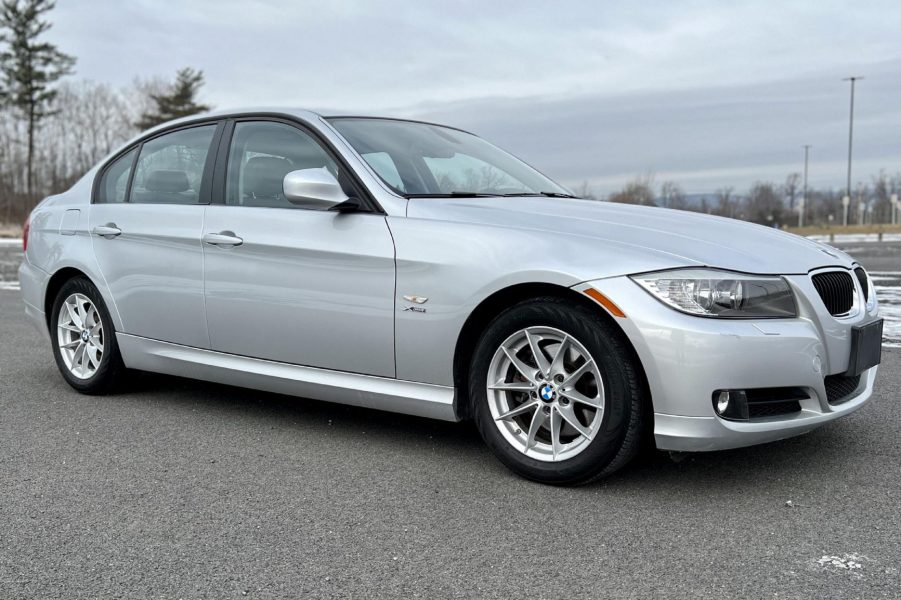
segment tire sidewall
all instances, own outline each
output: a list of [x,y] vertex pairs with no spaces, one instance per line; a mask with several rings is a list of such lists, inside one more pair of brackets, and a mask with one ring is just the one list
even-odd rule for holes
[[[84,277],[77,277],[65,282],[58,292],[52,307],[49,324],[52,348],[56,363],[62,375],[69,385],[82,393],[99,393],[107,390],[112,384],[121,364],[115,333],[111,318],[102,297],[94,284]],[[72,374],[63,359],[59,345],[58,326],[59,314],[67,297],[77,293],[86,296],[94,305],[99,313],[104,333],[103,352],[98,370],[88,379],[81,379]]]
[[[553,297],[524,302],[501,313],[486,329],[477,345],[470,367],[470,397],[477,426],[489,447],[508,468],[528,478],[554,484],[574,484],[589,480],[601,473],[615,458],[628,431],[634,401],[627,376],[630,371],[625,363],[631,359],[625,353],[611,325],[601,317],[580,306],[571,306]],[[557,462],[540,461],[527,456],[511,445],[499,430],[490,411],[487,390],[488,369],[494,354],[504,340],[517,331],[534,326],[552,327],[561,330],[575,338],[588,350],[598,367],[604,386],[605,406],[600,429],[587,448],[572,458]]]

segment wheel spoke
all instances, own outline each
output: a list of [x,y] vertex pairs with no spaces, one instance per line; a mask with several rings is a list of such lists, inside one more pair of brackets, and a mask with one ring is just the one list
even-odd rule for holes
[[503,350],[506,356],[521,375],[530,381],[535,381],[536,372],[534,368],[530,367],[516,356],[516,354],[508,348],[504,347]]
[[560,344],[550,366],[548,375],[565,374],[564,365],[565,356],[570,344],[570,339],[569,335],[566,335]]
[[540,408],[537,401],[532,401],[530,402],[526,402],[498,416],[495,420],[507,420],[527,412],[531,409],[536,408],[540,413]]
[[594,398],[590,398],[573,389],[561,391],[561,394],[565,397],[575,402],[577,402],[596,408],[602,408],[602,398],[598,396]]
[[80,339],[76,339],[74,340],[69,342],[61,345],[60,348],[63,349],[69,349],[76,348],[82,343]]
[[574,384],[579,381],[579,379],[591,370],[594,365],[594,361],[592,359],[588,359],[572,373],[565,377],[564,381],[560,384],[563,386],[569,386]]
[[80,329],[83,329],[83,322],[73,306],[67,301],[65,304],[65,307],[68,313],[73,324]]
[[555,461],[561,449],[560,434],[562,423],[560,411],[552,408],[550,416],[550,423],[549,425],[551,436],[552,456]]
[[546,377],[550,374],[550,364],[539,344],[540,338],[526,329],[525,334],[537,366],[540,372]]
[[530,426],[526,442],[525,451],[527,452],[536,445],[536,434],[546,420],[546,416],[539,406],[534,413]]
[[87,312],[84,305],[87,300],[82,296],[76,296],[76,311],[81,320],[82,327],[85,327],[87,323]]
[[91,368],[96,370],[99,366],[100,360],[99,352],[97,347],[92,345],[88,345],[86,349],[86,354],[90,364]]
[[591,430],[580,423],[571,405],[560,405],[558,409],[562,418],[571,426],[579,432],[582,436],[588,438],[591,434]]
[[72,363],[73,361],[73,366],[83,364],[86,345],[78,339],[78,344],[73,354]]
[[529,392],[535,389],[535,385],[530,382],[499,382],[488,387],[488,389],[497,391],[520,392]]

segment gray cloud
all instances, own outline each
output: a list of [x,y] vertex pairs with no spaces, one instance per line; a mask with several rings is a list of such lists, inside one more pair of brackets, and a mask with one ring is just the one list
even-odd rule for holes
[[644,170],[681,182],[689,191],[709,191],[723,185],[745,186],[757,179],[779,179],[800,167],[802,143],[814,144],[811,180],[814,185],[842,186],[847,122],[847,85],[839,80],[851,73],[868,77],[859,88],[855,171],[865,180],[879,169],[901,170],[901,50],[897,30],[901,9],[894,0],[862,3],[779,1],[737,3],[711,1],[622,3],[550,2],[273,2],[262,0],[210,0],[174,3],[62,0],[54,14],[53,40],[79,57],[79,76],[123,86],[137,75],[169,75],[186,64],[204,69],[208,81],[204,99],[220,107],[254,104],[278,104],[433,118],[469,128],[520,155],[565,184],[588,180],[605,192]]

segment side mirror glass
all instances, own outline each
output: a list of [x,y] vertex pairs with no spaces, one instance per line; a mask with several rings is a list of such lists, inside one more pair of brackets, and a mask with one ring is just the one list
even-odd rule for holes
[[330,171],[324,168],[318,168],[297,170],[287,173],[283,180],[283,190],[285,198],[293,204],[310,209],[326,210],[348,200],[348,196],[344,193],[338,181]]

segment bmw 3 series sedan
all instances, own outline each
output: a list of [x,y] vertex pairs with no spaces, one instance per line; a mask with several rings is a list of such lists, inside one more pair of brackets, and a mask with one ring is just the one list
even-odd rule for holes
[[59,370],[73,389],[90,394],[106,393],[135,369],[451,421],[471,419],[498,460],[523,477],[552,484],[581,484],[606,476],[625,466],[645,442],[669,451],[705,451],[746,446],[798,435],[859,409],[872,395],[881,349],[882,324],[872,283],[864,268],[839,250],[770,228],[695,213],[581,200],[531,167],[469,132],[430,123],[369,117],[328,117],[306,111],[262,109],[213,113],[167,123],[139,136],[104,160],[66,192],[46,199],[35,208],[25,228],[21,286],[27,315],[50,342]]

